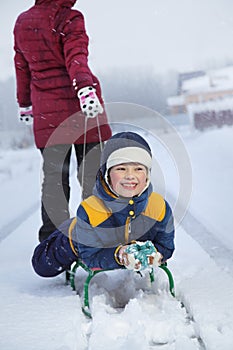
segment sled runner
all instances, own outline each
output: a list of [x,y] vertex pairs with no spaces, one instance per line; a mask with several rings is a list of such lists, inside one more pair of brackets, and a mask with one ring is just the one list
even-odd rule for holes
[[[84,294],[82,310],[85,315],[90,318],[92,318],[91,311],[90,312],[89,290],[89,286],[92,279],[96,274],[103,272],[109,271],[113,271],[114,270],[96,269],[91,269],[80,260],[77,260],[71,268],[71,270],[66,272],[66,278],[67,284],[71,284],[70,285],[74,291],[76,290],[75,285],[75,277],[78,267],[80,267],[85,270],[88,274],[88,275],[84,283],[84,287],[83,294]],[[171,272],[168,268],[166,263],[164,263],[159,266],[166,274],[168,278],[169,288],[169,290],[172,296],[175,297],[174,280]],[[154,271],[153,269],[149,272],[150,276],[150,280],[152,284],[154,281]]]

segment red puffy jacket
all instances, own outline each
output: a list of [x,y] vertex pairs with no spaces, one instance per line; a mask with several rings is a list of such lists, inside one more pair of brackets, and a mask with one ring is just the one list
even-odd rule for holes
[[[15,63],[17,86],[17,99],[20,107],[33,106],[35,144],[39,148],[57,144],[84,143],[84,127],[85,117],[80,111],[79,101],[77,97],[77,91],[81,88],[87,86],[94,86],[101,103],[103,103],[99,81],[92,73],[88,65],[88,37],[86,33],[83,15],[78,11],[70,8],[75,4],[76,0],[36,0],[35,5],[25,12],[19,15],[15,24],[14,32],[15,44]],[[89,119],[87,125],[86,142],[99,142],[98,124],[100,125],[101,139],[106,141],[111,135],[111,130],[108,124],[105,112],[97,118]],[[74,89],[73,82],[75,78],[78,90]]]

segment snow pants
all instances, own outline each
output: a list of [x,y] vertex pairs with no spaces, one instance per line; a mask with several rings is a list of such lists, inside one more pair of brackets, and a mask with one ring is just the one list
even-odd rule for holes
[[[39,240],[40,242],[46,239],[53,232],[66,220],[70,217],[69,211],[70,189],[70,168],[72,147],[74,149],[77,162],[77,174],[80,185],[82,185],[82,199],[86,198],[92,194],[92,190],[96,179],[96,175],[100,165],[100,159],[101,151],[99,143],[91,143],[86,144],[85,155],[85,162],[83,162],[83,155],[84,145],[56,145],[40,149],[43,159],[43,179],[42,186],[41,209],[42,225],[39,231]],[[82,176],[84,170],[84,179]],[[77,198],[77,206],[79,204]]]

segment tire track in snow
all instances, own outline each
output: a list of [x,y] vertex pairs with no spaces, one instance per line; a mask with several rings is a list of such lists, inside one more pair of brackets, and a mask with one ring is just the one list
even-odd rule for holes
[[225,270],[230,273],[233,269],[233,256],[232,251],[223,244],[220,240],[216,238],[206,226],[199,221],[188,211],[185,216],[181,224],[187,234],[191,236],[194,240],[198,242],[208,255],[220,266]]
[[[184,212],[185,214],[180,224],[187,234],[193,238],[203,249],[217,264],[219,266],[229,273],[232,273],[233,269],[233,257],[232,250],[222,243],[220,239],[219,239],[200,221],[188,210],[182,209],[182,205],[180,203],[180,210]],[[167,195],[169,203],[176,203],[175,197],[169,192]]]
[[20,214],[13,219],[12,221],[0,228],[0,243],[9,235],[20,225],[34,213],[39,207],[39,202],[33,203],[30,207]]

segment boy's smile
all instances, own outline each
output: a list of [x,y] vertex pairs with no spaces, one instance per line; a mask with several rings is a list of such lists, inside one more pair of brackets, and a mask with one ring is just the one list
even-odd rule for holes
[[138,195],[143,191],[147,184],[147,168],[143,165],[139,163],[124,163],[112,167],[109,174],[110,176],[110,184],[113,190],[119,195],[123,197],[132,197]]

